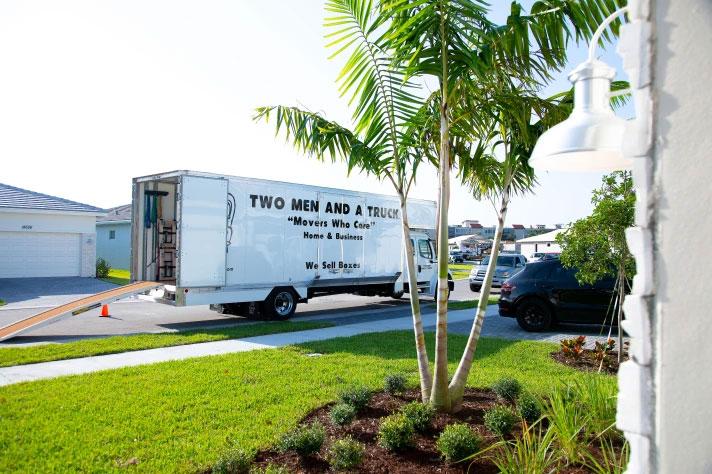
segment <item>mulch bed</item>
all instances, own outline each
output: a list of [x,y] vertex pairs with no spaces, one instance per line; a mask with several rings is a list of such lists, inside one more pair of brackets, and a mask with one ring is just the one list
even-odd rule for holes
[[[551,357],[558,362],[581,371],[594,372],[598,372],[601,366],[601,362],[595,359],[595,351],[587,349],[585,349],[581,355],[577,358],[563,354],[560,350],[549,353]],[[609,351],[601,369],[601,373],[614,375],[618,373],[619,366],[618,359],[618,351]],[[628,355],[624,352],[623,361],[628,360]]]
[[[350,436],[359,441],[365,445],[365,456],[360,468],[349,472],[368,473],[462,473],[473,472],[480,474],[497,473],[498,469],[485,455],[471,463],[448,465],[444,463],[435,445],[437,437],[446,425],[456,422],[467,423],[484,438],[483,448],[501,440],[486,430],[483,424],[484,410],[500,403],[491,390],[480,390],[467,388],[462,410],[454,414],[437,414],[430,432],[423,435],[417,433],[414,448],[394,454],[378,445],[377,437],[381,419],[397,411],[403,404],[420,399],[420,391],[412,390],[401,396],[392,396],[383,392],[376,393],[369,404],[351,424],[342,427],[332,424],[328,414],[333,403],[319,408],[306,416],[301,422],[308,424],[318,420],[326,428],[327,439],[318,455],[304,459],[292,452],[281,453],[274,450],[265,450],[257,453],[256,464],[263,467],[270,463],[287,467],[291,473],[322,473],[331,472],[326,457],[327,450],[334,440]],[[580,467],[571,466],[558,471],[565,473],[584,473],[589,471]],[[510,437],[521,436],[521,427],[517,425]]]

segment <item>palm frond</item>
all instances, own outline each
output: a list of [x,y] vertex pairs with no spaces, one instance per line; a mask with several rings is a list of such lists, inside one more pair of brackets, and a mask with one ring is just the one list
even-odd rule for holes
[[347,163],[349,174],[355,167],[380,177],[388,170],[383,168],[382,156],[388,152],[377,142],[372,144],[362,141],[351,131],[335,122],[327,120],[317,113],[302,110],[295,107],[276,106],[258,107],[253,120],[274,121],[276,134],[283,133],[287,142],[291,142],[297,150],[320,160],[343,161]]

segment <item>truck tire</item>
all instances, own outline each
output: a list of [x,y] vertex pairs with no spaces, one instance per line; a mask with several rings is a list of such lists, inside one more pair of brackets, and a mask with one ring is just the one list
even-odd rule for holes
[[267,318],[279,320],[285,320],[291,318],[295,311],[298,301],[297,295],[295,293],[291,288],[282,288],[274,288],[270,294],[263,303],[263,312]]

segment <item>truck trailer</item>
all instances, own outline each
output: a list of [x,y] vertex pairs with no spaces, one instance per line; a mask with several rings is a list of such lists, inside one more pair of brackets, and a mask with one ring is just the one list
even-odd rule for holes
[[[216,311],[259,319],[286,319],[293,315],[297,305],[317,296],[344,293],[401,297],[410,290],[407,281],[399,199],[391,196],[256,179],[188,171],[174,171],[133,179],[131,257],[131,283],[48,309],[0,328],[0,341],[133,295],[146,300],[178,306],[207,304]],[[417,271],[417,292],[433,296],[437,293],[436,260],[433,242],[429,236],[437,221],[434,201],[409,200],[407,206],[411,228],[409,232]],[[450,292],[455,285],[448,274]]]
[[[286,319],[293,315],[297,305],[317,296],[344,293],[401,297],[408,289],[399,201],[398,197],[299,184],[189,171],[173,171],[133,179],[131,258],[132,281],[153,281],[161,283],[161,287],[140,298],[177,306],[209,304],[215,311],[257,318]],[[437,284],[436,255],[428,231],[434,229],[436,218],[435,201],[408,200],[407,206],[417,269],[418,292],[434,296]]]

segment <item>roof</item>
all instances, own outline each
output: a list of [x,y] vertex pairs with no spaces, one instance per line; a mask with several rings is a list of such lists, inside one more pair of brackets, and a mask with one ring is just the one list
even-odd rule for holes
[[525,228],[524,225],[520,224],[513,224],[512,228],[513,227],[515,229],[523,229]]
[[474,234],[470,235],[464,235],[455,237],[448,239],[448,244],[461,244],[459,243],[470,241],[474,243],[475,242],[487,240],[478,234]]
[[565,231],[568,229],[555,229],[555,230],[545,233],[517,240],[516,243],[533,243],[552,242],[556,242],[556,236],[560,233]]
[[131,210],[131,204],[124,205],[118,206],[106,210],[107,215],[97,218],[97,223],[109,223],[126,222],[130,222],[132,213]]
[[69,212],[82,212],[98,214],[104,214],[104,209],[54,196],[40,193],[0,183],[0,209],[4,208]]

